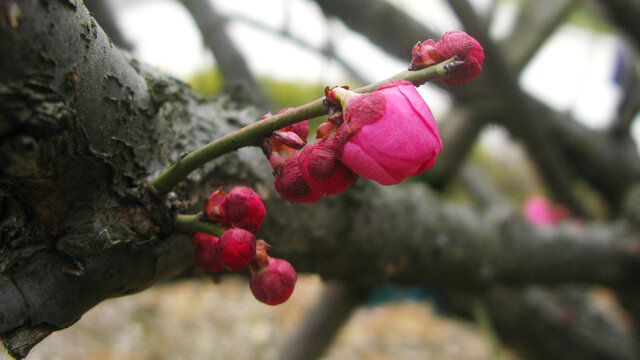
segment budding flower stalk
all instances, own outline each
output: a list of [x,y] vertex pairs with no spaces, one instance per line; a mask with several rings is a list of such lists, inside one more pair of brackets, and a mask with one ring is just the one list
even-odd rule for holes
[[462,31],[451,31],[444,34],[440,40],[436,43],[430,39],[420,43],[416,44],[412,50],[412,59],[410,70],[417,70],[437,64],[449,58],[455,57],[462,63],[453,69],[452,73],[441,80],[446,84],[450,86],[455,86],[464,84],[470,81],[482,72],[482,64],[485,57],[483,48],[477,40]]

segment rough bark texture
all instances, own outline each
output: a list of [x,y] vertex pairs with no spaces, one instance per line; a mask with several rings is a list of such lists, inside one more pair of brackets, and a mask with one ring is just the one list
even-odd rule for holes
[[[181,152],[207,142],[215,135],[231,131],[240,120],[256,117],[245,110],[225,110],[222,103],[204,103],[175,80],[145,73],[135,60],[129,59],[111,43],[83,5],[72,1],[22,1],[11,4],[20,11],[4,12],[0,20],[0,48],[4,49],[0,63],[0,123],[1,149],[0,205],[2,209],[0,255],[2,282],[0,331],[13,356],[22,357],[44,334],[71,325],[85,312],[103,299],[139,291],[192,265],[192,249],[187,238],[171,236],[172,203],[165,199],[156,199],[139,186],[147,176],[154,174],[178,159]],[[201,123],[198,119],[215,113],[221,122]],[[239,175],[247,165],[238,164],[232,170]],[[224,171],[217,171],[218,185],[224,181]]]
[[[481,289],[495,282],[512,284],[581,282],[625,286],[638,286],[640,255],[632,222],[552,229],[534,229],[517,216],[503,211],[482,213],[444,203],[422,184],[384,188],[363,180],[351,190],[313,205],[289,205],[274,195],[270,168],[257,148],[244,149],[225,156],[192,175],[176,192],[160,199],[146,190],[143,181],[179,159],[181,152],[192,150],[259,117],[252,108],[239,108],[224,99],[206,101],[191,93],[184,84],[145,68],[113,46],[83,5],[72,1],[34,1],[2,2],[0,26],[0,159],[3,166],[0,175],[0,333],[12,356],[21,357],[51,332],[71,325],[86,311],[104,299],[139,291],[193,266],[191,241],[185,236],[172,235],[171,221],[176,211],[194,211],[211,189],[228,184],[254,185],[267,201],[268,217],[259,235],[275,246],[273,254],[291,261],[299,271],[316,273],[366,286],[385,280],[417,284],[437,284]],[[630,207],[630,219],[640,212]]]

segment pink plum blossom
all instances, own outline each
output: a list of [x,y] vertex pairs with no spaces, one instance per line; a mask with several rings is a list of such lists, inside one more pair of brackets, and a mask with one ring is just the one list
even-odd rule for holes
[[551,226],[556,224],[565,219],[569,214],[567,207],[552,204],[546,197],[536,196],[529,199],[525,205],[524,210],[524,217],[531,223],[538,226]]
[[339,88],[332,90],[333,94],[342,104],[344,115],[344,123],[334,136],[338,136],[343,131],[347,134],[340,161],[358,175],[378,182],[383,185],[391,185],[399,183],[408,177],[422,173],[431,167],[442,148],[437,125],[429,108],[412,83],[402,80],[389,82],[370,94],[358,94]]

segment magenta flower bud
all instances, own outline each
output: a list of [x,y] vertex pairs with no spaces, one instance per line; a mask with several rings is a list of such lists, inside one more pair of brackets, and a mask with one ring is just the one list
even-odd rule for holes
[[306,138],[304,139],[300,138],[296,132],[292,131],[284,131],[285,127],[281,130],[273,133],[270,138],[274,148],[278,149],[283,146],[286,146],[293,149],[300,149],[306,145]]
[[216,246],[219,241],[219,238],[205,233],[197,233],[192,236],[193,243],[196,248],[195,257],[196,264],[204,271],[211,272],[217,272],[223,270],[224,268],[220,263],[217,248]]
[[436,50],[434,40],[428,39],[421,43],[419,41],[412,49],[412,62],[411,60],[410,70],[416,70],[431,66],[439,63],[447,59],[442,57]]
[[220,211],[222,218],[223,226],[228,228],[234,226],[254,233],[259,229],[265,218],[266,212],[262,199],[254,190],[248,187],[238,186],[230,190],[220,204]]
[[216,246],[217,251],[219,255],[219,261],[222,266],[228,270],[236,272],[246,268],[255,257],[256,255],[256,238],[252,233],[246,230],[234,227],[226,231],[220,238]]
[[222,221],[222,216],[220,206],[222,202],[226,197],[226,193],[219,189],[211,194],[207,200],[204,207],[205,212],[207,216],[210,220],[217,221]]
[[443,83],[452,86],[465,84],[470,81],[482,72],[482,64],[485,57],[483,48],[477,40],[462,31],[452,31],[444,34],[442,38],[435,44],[435,49],[445,60],[456,55],[463,64],[455,68],[454,72],[446,79],[443,79]]
[[412,83],[402,80],[388,83],[371,93],[361,95],[338,88],[334,89],[342,104],[345,121],[343,126],[348,138],[343,148],[340,161],[358,175],[378,182],[383,185],[394,185],[409,177],[422,173],[431,167],[442,148],[437,126],[429,108]]
[[358,176],[343,164],[339,160],[344,142],[333,141],[337,138],[332,136],[320,141],[316,142],[309,145],[303,150],[298,158],[298,163],[302,176],[307,184],[314,190],[323,194],[330,195],[344,191],[356,182]]
[[568,209],[563,206],[557,206],[551,203],[547,198],[537,196],[529,199],[525,205],[524,210],[524,217],[532,224],[539,226],[552,226],[558,223],[568,217],[569,213]]
[[305,141],[308,137],[310,129],[309,126],[308,121],[305,120],[285,127],[279,131],[288,132],[292,132],[298,135],[301,139]]
[[[309,126],[308,121],[304,120],[306,121],[299,122],[295,124],[287,126],[278,131],[285,132],[290,131],[296,133],[302,140],[306,140],[309,134]],[[277,112],[276,115],[286,112],[293,108],[284,108]],[[271,116],[271,112],[261,117],[263,120]]]
[[278,305],[288,300],[294,290],[297,279],[296,271],[290,263],[281,259],[269,257],[268,266],[251,273],[250,288],[257,300],[269,305]]
[[311,188],[302,175],[299,165],[298,156],[299,158],[301,152],[297,151],[287,159],[282,167],[276,173],[274,184],[276,189],[283,199],[293,203],[310,203],[318,201],[322,196],[324,194]]

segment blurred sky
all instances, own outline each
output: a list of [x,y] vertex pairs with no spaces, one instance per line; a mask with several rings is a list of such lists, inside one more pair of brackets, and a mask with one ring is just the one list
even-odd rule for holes
[[[611,121],[621,93],[612,80],[614,60],[621,43],[615,36],[572,25],[565,25],[550,38],[522,74],[521,83],[527,91],[559,110],[569,112],[590,126],[600,129]],[[125,36],[135,45],[134,55],[139,59],[185,80],[192,72],[214,66],[213,57],[203,45],[202,38],[187,12],[178,2],[170,0],[113,0],[118,20]],[[327,21],[313,2],[308,0],[211,0],[219,12],[232,18],[239,14],[274,28],[287,29],[296,36],[321,48],[331,38],[337,51],[351,64],[358,67],[362,74],[371,82],[385,78],[406,69],[408,61],[403,62],[389,56],[361,35],[351,31],[336,21]],[[264,33],[240,21],[231,21],[229,28],[231,36],[255,73],[284,79],[316,82],[337,86],[346,75],[338,64],[315,53],[298,47],[284,38]],[[438,32],[460,29],[460,25],[444,0],[392,0],[395,4]],[[516,9],[514,2],[499,2],[498,13],[491,27],[492,34],[498,38],[505,36],[514,24]],[[443,93],[432,86],[421,90],[436,115],[445,113],[451,104]],[[486,10],[490,0],[473,0],[479,14]],[[640,126],[636,126],[634,133],[640,136]]]

